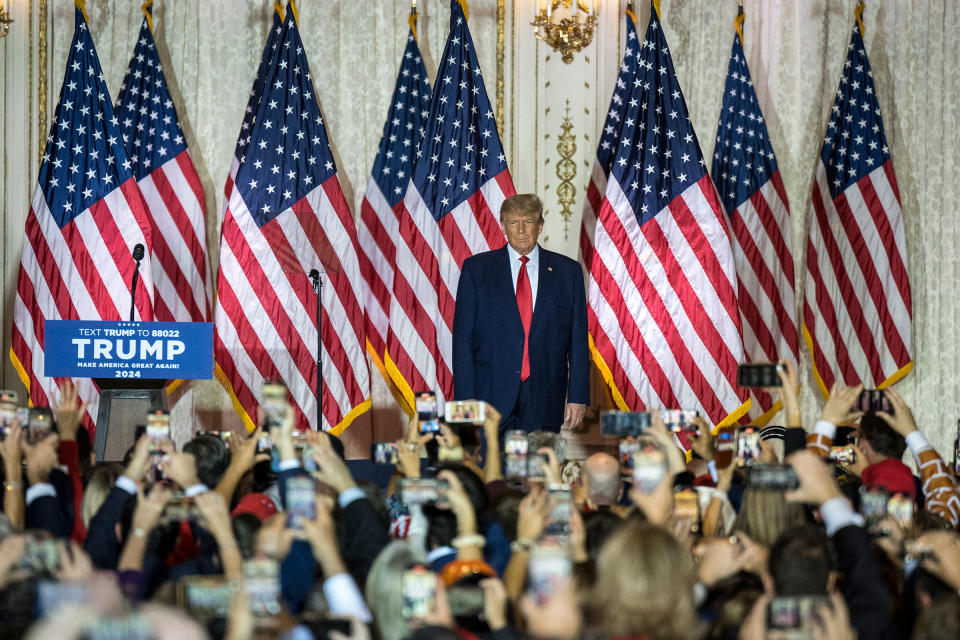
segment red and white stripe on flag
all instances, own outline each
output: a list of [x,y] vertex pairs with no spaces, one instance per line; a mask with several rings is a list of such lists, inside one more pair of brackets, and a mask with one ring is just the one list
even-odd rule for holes
[[[724,86],[712,164],[712,177],[732,231],[732,246],[738,281],[738,304],[742,320],[742,333],[745,354],[750,362],[798,361],[799,349],[789,206],[762,111],[754,89],[742,42],[743,13],[735,19],[735,33]],[[754,424],[765,425],[781,407],[766,390],[751,389],[752,403],[749,419]]]
[[[238,163],[221,234],[214,346],[218,377],[234,398],[235,407],[248,428],[253,429],[261,402],[264,381],[282,381],[287,387],[298,427],[320,429],[338,434],[370,406],[361,287],[356,228],[341,189],[293,8],[289,3],[279,32],[270,32],[276,47],[274,56],[267,49],[254,88],[264,94],[248,105],[254,116],[245,122],[238,145]],[[322,315],[318,328],[317,299],[309,274],[314,270],[320,271]],[[318,423],[316,393],[319,387],[323,413]],[[322,378],[318,376],[318,357],[322,368]],[[323,345],[318,355],[318,334]]]
[[825,397],[837,380],[846,385],[862,384],[867,388],[882,388],[897,381],[912,369],[911,338],[912,300],[907,268],[901,203],[892,161],[884,131],[877,94],[863,38],[862,8],[859,4],[843,70],[823,142],[812,192],[804,308],[804,335],[813,358],[815,379]]
[[[144,202],[131,171],[100,65],[84,14],[79,8],[75,10],[76,27],[68,57],[64,81],[46,145],[26,225],[14,304],[11,358],[35,406],[50,406],[59,398],[58,380],[44,376],[44,320],[126,320],[130,312],[130,287],[135,265],[131,251],[140,243],[148,256],[151,249],[151,232]],[[141,264],[134,319],[153,320],[154,285],[149,261]],[[91,379],[76,379],[78,394],[88,405],[84,423],[92,432],[99,404],[99,389]]]
[[498,221],[502,201],[515,193],[495,122],[494,114],[486,92],[461,0],[451,0],[450,32],[445,47],[415,168],[401,206],[397,210],[399,224],[385,367],[409,407],[414,407],[414,392],[428,390],[438,392],[440,399],[453,397],[452,332],[456,291],[463,261],[473,254],[502,247],[506,242]]
[[[627,44],[598,151],[588,193],[580,246],[589,272],[588,319],[595,359],[620,408],[635,410],[657,407],[698,410],[718,427],[736,422],[750,406],[745,392],[736,387],[737,366],[743,358],[736,278],[730,238],[716,191],[704,168],[702,156],[675,74],[655,4],[642,45],[637,40],[633,13],[629,12]],[[605,179],[606,185],[599,208],[594,204]]]

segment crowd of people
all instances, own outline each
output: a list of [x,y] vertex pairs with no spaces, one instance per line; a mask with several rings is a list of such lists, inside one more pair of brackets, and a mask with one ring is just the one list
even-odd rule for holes
[[[325,433],[295,432],[291,410],[265,423],[246,439],[201,432],[179,449],[144,432],[121,463],[93,463],[76,391],[67,384],[53,408],[54,433],[34,441],[16,420],[2,427],[3,514],[0,518],[0,637],[42,639],[315,639],[630,638],[664,640],[814,638],[818,640],[960,639],[960,503],[954,470],[929,443],[896,390],[884,391],[888,411],[856,411],[860,387],[834,387],[818,420],[800,415],[796,371],[788,364],[780,368],[784,426],[760,428],[759,455],[749,458],[700,417],[695,429],[673,434],[654,410],[649,428],[622,438],[631,456],[616,455],[620,441],[582,461],[567,461],[561,436],[532,432],[526,452],[511,451],[495,408],[487,405],[483,424],[440,424],[439,433],[422,433],[415,415],[396,447],[394,472],[386,488],[351,473],[338,439]],[[918,475],[901,460],[909,448]]]

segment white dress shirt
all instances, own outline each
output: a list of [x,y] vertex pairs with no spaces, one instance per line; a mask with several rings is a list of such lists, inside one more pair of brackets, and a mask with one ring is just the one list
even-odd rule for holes
[[[537,297],[539,268],[539,246],[535,245],[531,251],[527,256],[529,260],[526,265],[527,274],[530,284],[532,301],[531,310],[535,309]],[[520,255],[513,247],[507,244],[508,257],[509,257],[514,292],[516,293],[517,281],[521,266]]]

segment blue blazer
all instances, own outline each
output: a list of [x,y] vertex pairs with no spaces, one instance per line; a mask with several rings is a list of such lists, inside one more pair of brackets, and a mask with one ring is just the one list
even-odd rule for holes
[[[524,334],[516,299],[506,245],[500,249],[477,254],[464,261],[459,281],[453,327],[453,355],[454,399],[478,399],[486,401],[506,417],[515,405],[519,390],[524,338]],[[576,261],[540,247],[537,297],[531,322],[529,343],[531,402],[526,414],[536,420],[538,426],[557,427],[563,423],[566,402],[589,404],[589,363],[585,290],[581,267]]]

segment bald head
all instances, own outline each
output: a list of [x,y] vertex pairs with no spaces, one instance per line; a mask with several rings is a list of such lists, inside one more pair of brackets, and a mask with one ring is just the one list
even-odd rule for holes
[[617,459],[607,453],[596,453],[587,458],[583,467],[583,475],[589,501],[598,506],[615,505],[619,501],[621,483],[620,478],[620,465]]

